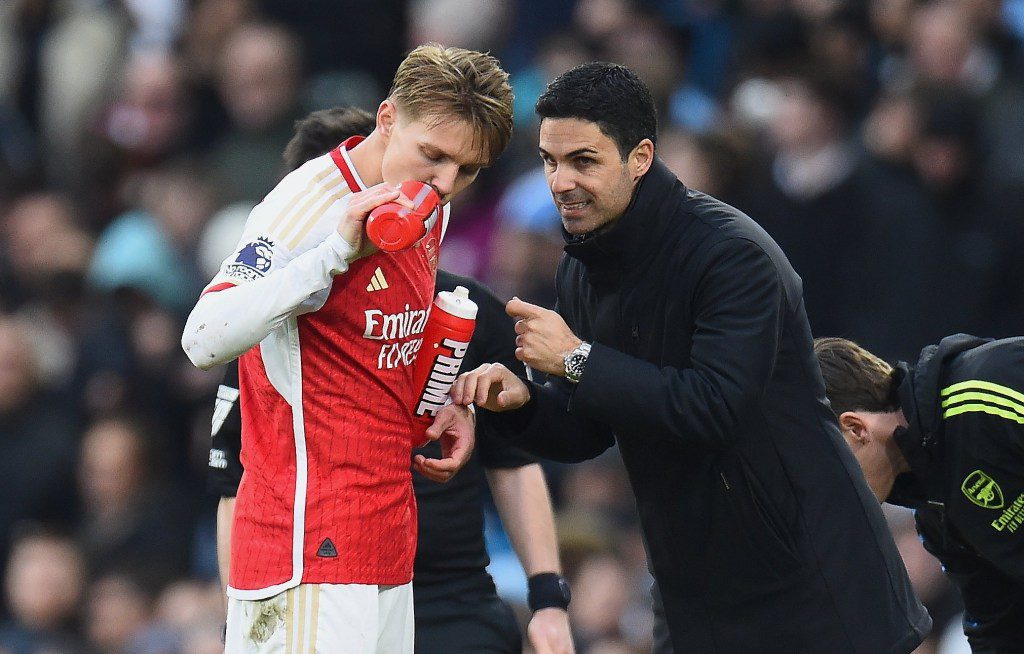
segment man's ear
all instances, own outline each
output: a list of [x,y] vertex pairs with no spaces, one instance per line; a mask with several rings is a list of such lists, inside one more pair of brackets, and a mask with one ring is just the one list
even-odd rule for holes
[[653,142],[649,139],[645,138],[635,146],[630,155],[628,163],[632,177],[634,181],[643,176],[650,168],[653,163],[655,147]]
[[378,107],[376,118],[376,125],[377,129],[385,139],[390,137],[398,118],[397,113],[397,107],[391,100],[385,99]]
[[839,423],[844,436],[847,440],[860,445],[866,445],[871,439],[867,424],[857,412],[848,411],[843,413],[839,417]]

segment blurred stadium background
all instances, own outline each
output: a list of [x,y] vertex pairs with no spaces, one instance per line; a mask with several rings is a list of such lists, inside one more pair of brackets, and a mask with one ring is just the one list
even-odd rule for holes
[[[219,653],[223,610],[215,575],[214,498],[205,494],[203,479],[214,393],[221,374],[192,369],[177,344],[185,314],[234,240],[248,211],[282,175],[281,152],[295,120],[311,110],[343,103],[374,109],[404,52],[425,40],[490,50],[511,70],[516,96],[516,137],[506,156],[457,202],[441,265],[486,281],[500,294],[551,304],[551,275],[560,253],[559,223],[539,166],[532,103],[552,76],[581,61],[604,58],[636,69],[655,92],[662,124],[658,152],[683,181],[750,212],[779,241],[803,278],[809,315],[816,335],[845,335],[890,358],[913,358],[920,347],[956,330],[1000,337],[1024,332],[1024,0],[174,0],[3,0],[0,4],[0,551],[5,585],[0,610],[0,653]],[[580,466],[549,466],[566,569],[575,590],[571,612],[580,654],[644,653],[650,638],[649,580],[627,481],[615,453]],[[937,632],[919,652],[964,652],[956,601],[934,560],[921,549],[906,512],[887,514],[918,591],[933,613]],[[492,567],[502,593],[525,612],[523,577],[496,520],[489,521]]]

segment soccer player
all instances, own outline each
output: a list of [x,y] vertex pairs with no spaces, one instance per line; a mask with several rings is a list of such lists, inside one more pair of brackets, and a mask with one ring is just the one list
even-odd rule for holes
[[853,342],[840,338],[819,338],[814,343],[830,402],[844,435],[878,500],[914,508],[917,526],[925,548],[940,560],[946,573],[960,589],[965,609],[963,628],[975,654],[1009,654],[1024,651],[1024,407],[1024,337],[996,340],[957,334],[923,349],[915,368],[900,362],[895,368]]
[[[442,486],[414,471],[413,481],[418,507],[418,540],[414,567],[415,651],[419,654],[521,653],[523,640],[511,609],[499,598],[487,570],[488,558],[483,539],[483,498],[481,484],[485,473],[505,528],[529,578],[529,603],[534,612],[527,633],[537,654],[560,654],[574,651],[565,608],[569,600],[566,583],[561,578],[551,505],[542,471],[536,460],[494,436],[484,420],[477,425],[477,445],[467,466],[451,481]],[[230,363],[218,392],[208,477],[210,490],[222,496],[218,516],[218,540],[222,577],[226,580],[231,513],[243,468],[239,460],[241,422],[238,407],[237,365]],[[463,366],[469,368],[494,359],[524,373],[523,366],[514,357],[512,320],[505,314],[502,304],[483,284],[439,270],[437,274],[437,290],[450,290],[464,285],[479,308],[476,330]],[[355,134],[368,134],[374,127],[374,115],[349,106],[314,112],[300,122],[285,151],[285,163],[290,171]],[[438,443],[427,446],[436,453]]]
[[[507,76],[493,57],[473,51],[429,45],[414,49],[398,68],[389,96],[377,107],[375,130],[367,138],[355,137],[288,174],[251,213],[239,245],[204,292],[186,323],[181,344],[194,364],[205,369],[239,357],[244,474],[235,507],[228,597],[227,653],[296,650],[372,652],[413,652],[412,574],[416,536],[416,511],[409,470],[413,363],[433,295],[438,251],[448,219],[448,203],[503,151],[511,135],[512,95]],[[402,201],[395,186],[406,179],[433,184],[444,204],[441,217],[418,245],[397,253],[375,252],[365,237],[364,223],[371,210],[384,203]],[[472,443],[473,419],[466,409],[450,406],[441,411],[427,434],[442,441],[443,459],[416,458],[415,467],[430,479],[447,480],[468,460]]]

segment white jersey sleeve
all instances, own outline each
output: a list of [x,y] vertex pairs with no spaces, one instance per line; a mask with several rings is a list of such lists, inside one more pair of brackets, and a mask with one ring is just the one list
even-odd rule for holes
[[203,293],[187,320],[181,345],[195,366],[206,369],[232,360],[261,341],[290,317],[319,309],[327,299],[335,275],[345,272],[356,253],[351,245],[337,233],[336,227],[347,206],[349,189],[341,173],[328,155],[312,160],[285,177],[251,213],[236,250],[226,258],[219,272]]

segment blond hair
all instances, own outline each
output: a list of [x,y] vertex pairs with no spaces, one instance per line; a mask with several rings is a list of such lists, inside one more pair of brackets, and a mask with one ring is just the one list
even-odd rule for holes
[[825,384],[827,396],[837,417],[848,411],[863,411],[877,413],[892,412],[899,408],[896,379],[891,365],[852,341],[843,338],[828,337],[815,339],[814,350]]
[[506,149],[512,133],[513,99],[508,73],[503,70],[496,58],[481,52],[429,43],[415,48],[401,63],[396,73],[388,97],[412,119],[432,119],[438,122],[453,119],[462,119],[474,127],[476,140],[489,162],[495,159]]

